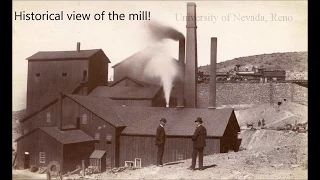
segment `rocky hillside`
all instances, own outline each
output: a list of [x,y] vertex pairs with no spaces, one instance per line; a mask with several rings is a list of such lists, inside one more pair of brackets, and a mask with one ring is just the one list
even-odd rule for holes
[[26,112],[26,110],[24,109],[22,110],[16,111],[12,111],[12,121],[16,121],[24,117]]
[[[228,71],[233,70],[236,65],[241,65],[240,70],[244,71],[247,67],[251,71],[252,66],[262,67],[268,69],[281,69],[285,70],[287,75],[287,79],[307,79],[308,65],[308,52],[304,51],[305,52],[286,52],[282,53],[262,54],[258,55],[250,56],[235,58],[231,60],[224,61],[217,64],[217,68],[219,72],[224,72]],[[205,72],[210,72],[210,65],[200,66],[198,70]]]
[[13,133],[21,133],[20,130],[19,124],[19,120],[24,117],[26,112],[24,108],[23,110],[16,111],[12,111],[12,129]]

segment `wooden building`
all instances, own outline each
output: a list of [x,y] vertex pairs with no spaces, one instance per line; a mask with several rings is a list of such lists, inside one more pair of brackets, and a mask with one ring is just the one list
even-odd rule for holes
[[90,166],[91,166],[95,167],[98,171],[99,173],[102,172],[106,171],[106,151],[100,150],[94,150],[92,154],[90,156]]
[[29,168],[31,164],[40,167],[45,167],[52,161],[57,161],[62,169],[62,173],[66,173],[75,170],[77,165],[81,165],[81,160],[83,159],[87,162],[89,162],[89,155],[93,152],[94,148],[94,139],[82,131],[78,129],[68,130],[62,131],[55,127],[40,127],[22,136],[15,140],[18,144],[17,149],[17,162],[18,167]]
[[[130,77],[125,77],[115,82],[109,86],[99,86],[92,91],[88,96],[100,97],[104,97],[109,98],[113,101],[115,105],[124,106],[132,106],[155,107],[166,107],[166,101],[164,95],[163,88],[158,85],[148,84],[144,82],[136,80]],[[172,91],[170,99],[170,103],[169,103],[171,107],[176,107],[177,104],[175,88]]]
[[[237,150],[239,146],[237,135],[240,129],[235,115],[233,109],[217,109],[213,110],[205,109],[185,108],[179,109],[175,108],[155,107],[118,106],[113,104],[107,98],[66,94],[56,102],[42,109],[42,111],[34,114],[22,120],[23,127],[31,130],[20,138],[16,140],[18,148],[17,152],[18,156],[19,166],[23,168],[23,157],[26,151],[33,155],[39,153],[40,147],[44,146],[49,149],[45,153],[49,156],[56,157],[44,162],[44,166],[48,161],[62,159],[58,162],[63,164],[62,167],[79,163],[85,156],[87,160],[94,150],[99,150],[106,151],[106,168],[124,166],[126,161],[133,161],[137,158],[141,159],[141,165],[144,166],[155,164],[156,159],[155,132],[159,122],[162,117],[166,118],[168,122],[166,127],[166,131],[168,138],[165,148],[164,162],[171,162],[183,159],[191,158],[192,148],[192,144],[191,137],[194,132],[195,126],[194,120],[198,117],[204,118],[204,125],[207,129],[208,133],[207,146],[204,151],[206,155],[217,153],[226,152],[230,149]],[[73,163],[64,163],[65,154],[54,154],[62,151],[64,152],[65,146],[60,147],[61,151],[48,151],[51,149],[58,148],[57,143],[47,143],[41,144],[39,140],[40,136],[34,137],[30,135],[35,131],[41,130],[44,128],[49,128],[55,130],[52,136],[56,134],[68,137],[69,132],[75,131],[86,135],[87,139],[95,139],[98,141],[90,141],[86,155],[79,154],[75,151],[72,159]],[[40,116],[49,112],[56,113],[48,123],[46,116]],[[31,165],[37,165],[38,156],[30,156],[30,161]],[[78,130],[70,130],[70,128],[76,127]],[[61,109],[62,116],[59,115],[59,109]],[[26,146],[27,143],[33,146]],[[69,126],[69,130],[64,128]],[[62,172],[66,172],[64,168]]]
[[[141,159],[141,165],[144,167],[152,164],[156,164],[156,158],[155,133],[156,129],[159,124],[159,120],[163,117],[167,119],[167,124],[165,128],[167,136],[164,153],[164,163],[172,162],[191,158],[193,146],[191,138],[195,129],[195,124],[194,122],[197,117],[202,117],[208,134],[206,142],[207,142],[207,146],[204,151],[204,155],[211,155],[217,153],[224,153],[231,149],[237,151],[239,147],[238,138],[238,132],[241,132],[235,115],[233,109],[219,109],[213,110],[189,108],[178,109],[174,108],[147,108],[125,107],[119,107],[117,112],[125,123],[126,127],[122,132],[120,136],[120,154],[119,158],[120,166],[124,166],[125,161],[133,161],[137,158]],[[140,113],[133,113],[137,111]]]
[[31,112],[55,99],[59,92],[70,93],[75,93],[76,90],[78,94],[83,94],[85,95],[90,92],[96,87],[100,85],[107,85],[108,73],[108,65],[110,62],[108,58],[101,49],[83,50],[80,49],[80,43],[77,44],[77,49],[73,51],[40,51],[27,58],[28,62],[27,94],[27,112]]

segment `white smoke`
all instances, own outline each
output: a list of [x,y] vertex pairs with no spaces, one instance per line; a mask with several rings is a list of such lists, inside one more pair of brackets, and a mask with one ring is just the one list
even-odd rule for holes
[[173,84],[173,82],[176,77],[178,73],[178,66],[174,59],[167,54],[169,54],[165,47],[165,43],[163,41],[158,43],[152,47],[153,50],[153,54],[152,58],[148,63],[144,71],[144,75],[154,78],[159,78],[164,91],[165,98],[166,102],[166,104],[169,104],[170,96]]

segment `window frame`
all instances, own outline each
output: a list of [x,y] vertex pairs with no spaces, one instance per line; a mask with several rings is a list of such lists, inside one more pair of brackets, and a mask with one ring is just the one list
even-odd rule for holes
[[44,164],[45,162],[45,157],[46,159],[45,155],[45,152],[39,152],[39,163]]

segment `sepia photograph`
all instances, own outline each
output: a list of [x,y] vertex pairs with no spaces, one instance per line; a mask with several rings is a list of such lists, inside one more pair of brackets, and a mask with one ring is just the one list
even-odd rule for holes
[[59,1],[33,0],[12,0],[12,180],[62,180],[181,179],[308,179],[308,0],[247,1],[214,0],[210,1],[93,1],[81,0]]

